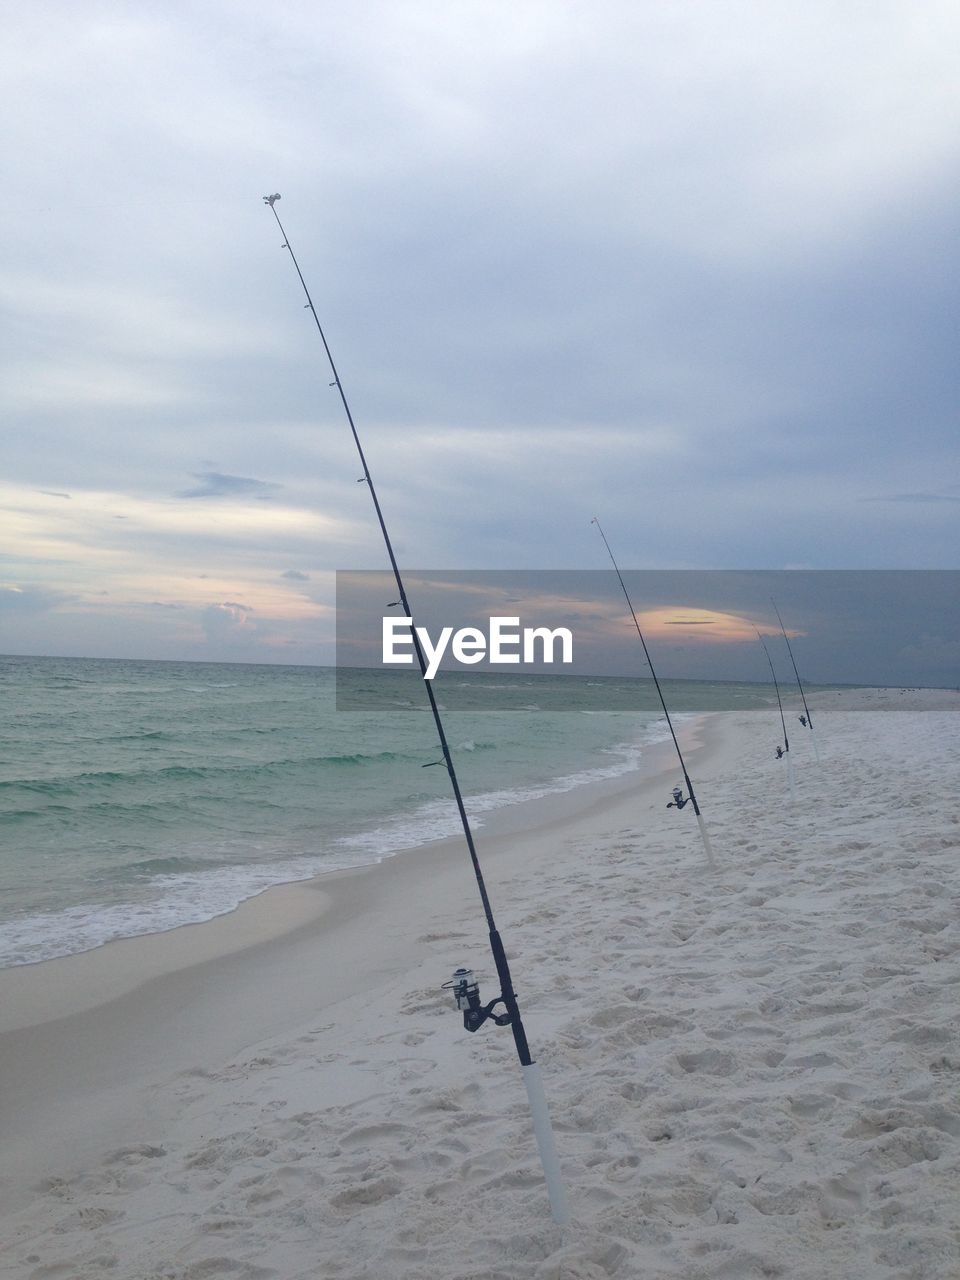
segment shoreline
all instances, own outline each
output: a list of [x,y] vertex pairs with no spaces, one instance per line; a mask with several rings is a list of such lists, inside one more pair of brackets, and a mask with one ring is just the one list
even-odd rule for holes
[[[230,916],[267,892],[285,885],[308,884],[331,873],[366,867],[426,845],[461,836],[460,820],[448,788],[429,799],[420,795],[406,812],[401,806],[367,817],[366,824],[345,833],[327,824],[321,803],[312,805],[312,826],[301,835],[298,849],[286,848],[264,863],[244,851],[254,837],[238,830],[230,842],[238,854],[218,869],[195,866],[185,872],[163,876],[168,883],[147,886],[146,899],[97,900],[95,883],[77,898],[75,891],[60,909],[40,905],[16,907],[16,894],[0,924],[0,972],[72,958],[130,938],[146,938]],[[466,781],[475,787],[464,796],[473,829],[483,840],[538,824],[538,805],[574,813],[589,795],[631,786],[631,779],[646,774],[661,742],[669,741],[662,716],[658,721],[663,738],[653,736],[656,720],[635,729],[633,740],[612,739],[598,750],[580,752],[581,761],[556,762],[557,773],[531,781],[471,779],[470,759],[466,754],[457,763]],[[706,712],[682,714],[695,737],[695,727]],[[270,832],[281,835],[286,813],[282,809]],[[176,862],[179,850],[168,851]]]
[[[325,913],[335,909],[343,879],[366,876],[396,859],[410,860],[434,851],[452,856],[465,849],[462,833],[458,834],[392,851],[378,860],[327,870],[309,878],[272,885],[225,912],[208,919],[114,939],[82,951],[0,968],[0,1034],[91,1009],[125,994],[142,983],[194,965],[210,962],[316,924]],[[599,779],[534,799],[526,799],[485,812],[474,829],[480,854],[495,857],[500,844],[524,834],[595,812],[598,807],[677,767],[673,743],[668,738],[645,745],[638,767],[611,778]],[[694,756],[703,746],[704,724],[719,712],[704,712],[677,727],[682,746]]]

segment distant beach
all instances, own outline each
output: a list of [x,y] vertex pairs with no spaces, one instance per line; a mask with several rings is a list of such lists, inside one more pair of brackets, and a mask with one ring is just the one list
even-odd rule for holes
[[383,862],[268,891],[224,918],[1,973],[3,1268],[17,1280],[62,1276],[383,1280],[547,1280],[879,1277],[954,1280],[958,1264],[960,1153],[956,995],[960,978],[960,820],[934,780],[958,774],[960,695],[947,691],[863,690],[813,694],[823,767],[797,728],[797,804],[788,804],[785,771],[770,749],[769,709],[715,713],[692,725],[688,747],[719,865],[708,874],[694,821],[664,807],[676,765],[656,746],[646,776],[568,796],[561,815],[546,796],[523,831],[485,837],[481,849],[534,1050],[544,1074],[574,1221],[564,1234],[551,1223],[510,1034],[490,1027],[468,1036],[441,985],[457,964],[470,964],[493,995],[488,948],[464,851],[455,838]]

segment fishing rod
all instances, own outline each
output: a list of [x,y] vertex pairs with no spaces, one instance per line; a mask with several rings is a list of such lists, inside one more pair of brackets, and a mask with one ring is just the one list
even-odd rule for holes
[[783,731],[784,748],[777,747],[777,757],[780,758],[785,755],[787,762],[788,780],[791,799],[795,799],[795,783],[792,759],[790,755],[790,748],[781,696],[777,679],[771,656],[765,641],[758,628],[754,628],[767,658],[775,688]]
[[810,729],[816,760],[819,765],[821,760],[813,724],[813,719],[807,704],[804,691],[795,660],[792,648],[783,623],[779,610],[773,597],[771,596],[771,602],[775,610],[793,667],[803,703],[805,715],[799,717],[800,723],[806,728]]
[[647,664],[650,669],[677,754],[689,795],[685,798],[680,787],[673,788],[673,801],[666,806],[680,810],[688,803],[692,803],[710,868],[715,869],[715,864],[711,844],[695,794],[694,788],[685,764],[681,750],[665,700],[661,686],[657,676],[633,605],[623,578],[598,518],[594,517],[591,522],[596,525],[615,570],[642,645]]
[[[428,665],[412,615],[402,577],[359,435],[326,337],[305,280],[275,206],[281,195],[277,193],[262,198],[273,214],[283,237],[283,247],[289,252],[325,352],[339,396],[350,428],[364,474],[359,482],[365,482],[370,493],[405,616],[409,620],[412,639],[470,857],[488,929],[490,946],[500,986],[500,995],[483,1006],[480,999],[479,986],[471,970],[459,967],[445,988],[451,989],[457,1007],[463,1014],[464,1027],[474,1033],[487,1021],[511,1028],[532,1113],[533,1124],[554,1221],[561,1226],[567,1223],[569,1215],[541,1075],[529,1047],[505,950],[494,917],[449,745],[431,682],[426,677]],[[493,1012],[499,1004],[503,1006],[503,1012]]]

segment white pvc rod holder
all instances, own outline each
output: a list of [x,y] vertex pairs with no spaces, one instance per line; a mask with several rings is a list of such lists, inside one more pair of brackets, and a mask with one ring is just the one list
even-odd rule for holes
[[715,869],[716,866],[710,841],[703,818],[701,814],[696,814],[697,819],[708,862],[711,869]]
[[565,1191],[562,1181],[546,1097],[538,1064],[534,1062],[521,1067],[531,1110],[535,1135],[544,1172],[553,1220],[560,1226],[565,1226],[569,1221],[569,1210]]

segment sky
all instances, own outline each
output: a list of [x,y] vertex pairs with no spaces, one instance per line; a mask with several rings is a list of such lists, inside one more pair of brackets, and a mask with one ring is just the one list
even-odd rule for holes
[[336,359],[402,565],[422,569],[602,569],[606,562],[589,520],[599,515],[625,569],[956,569],[960,499],[956,285],[960,214],[960,11],[954,3],[646,0],[284,3],[213,0],[116,3],[39,1],[6,12],[0,87],[8,178],[2,211],[0,390],[0,653],[318,663],[334,660],[335,570],[382,568],[385,553],[340,404],[281,235],[261,196],[274,193]]
[[[625,570],[623,588],[611,568],[586,570],[480,570],[418,572],[407,576],[408,596],[417,600],[415,624],[427,633],[426,653],[438,652],[437,672],[490,671],[511,674],[583,675],[647,677],[651,671],[636,632],[639,626],[658,677],[769,683],[771,664],[777,680],[795,689],[794,660],[802,679],[812,684],[960,687],[960,570]],[[392,607],[397,593],[388,570],[337,573],[337,649],[339,666],[406,670],[384,659],[384,618],[402,618],[403,608]],[[545,661],[543,641],[534,641],[532,663],[522,658],[525,629],[569,630],[569,652],[555,639]],[[504,652],[522,657],[517,664],[489,660],[493,617],[517,620],[501,629],[522,639],[504,644]],[[477,662],[460,662],[450,634],[443,648],[442,629],[472,628]],[[415,669],[408,627],[394,623],[394,655],[410,655],[410,670]],[[393,693],[384,689],[385,706],[395,706]],[[635,623],[624,596],[624,588],[636,613]]]

